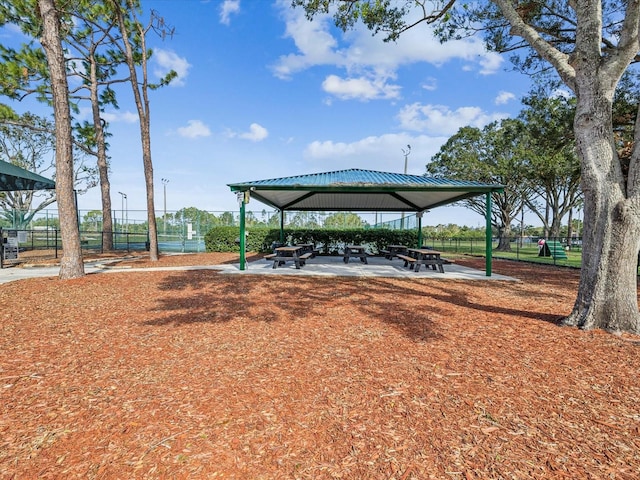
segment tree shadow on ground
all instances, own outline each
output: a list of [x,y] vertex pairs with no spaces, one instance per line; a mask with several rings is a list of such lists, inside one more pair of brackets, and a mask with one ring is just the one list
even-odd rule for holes
[[[503,306],[496,303],[506,301],[504,293],[508,291],[511,296],[518,296],[530,303],[534,295],[529,291],[521,291],[521,286],[512,282],[497,281],[493,282],[437,281],[420,279],[421,280],[408,280],[402,279],[403,284],[402,295],[408,300],[413,299],[417,306],[422,303],[426,308],[441,314],[448,314],[451,305],[460,310],[479,311],[491,314],[525,318],[557,324],[564,317],[554,314],[520,308]],[[472,285],[475,292],[480,291],[484,292],[487,302],[481,302],[470,298],[469,290]],[[489,302],[488,299],[495,299],[494,303]],[[421,298],[429,298],[420,303]]]
[[[500,298],[505,289],[530,301],[526,294],[520,291],[522,287],[512,282],[471,282],[413,279],[290,276],[228,275],[209,270],[176,272],[167,276],[157,287],[164,293],[158,300],[156,311],[160,315],[144,323],[159,326],[204,323],[217,323],[240,319],[263,322],[290,321],[303,321],[310,318],[333,318],[345,309],[364,319],[374,319],[391,325],[415,341],[428,341],[440,338],[442,334],[435,323],[436,318],[469,315],[475,310],[491,314],[524,318],[558,324],[559,315],[499,304]],[[486,292],[486,298],[496,301],[480,302],[469,297],[468,286],[472,284],[475,292]]]
[[348,278],[330,278],[278,276],[226,275],[213,271],[183,271],[170,274],[157,287],[166,294],[159,297],[155,312],[161,314],[143,323],[157,326],[228,322],[240,318],[252,321],[266,322],[285,321],[303,321],[312,317],[339,321],[339,311],[346,309],[365,319],[373,318],[401,329],[407,336],[422,341],[437,338],[428,315],[403,302],[393,302],[392,297],[398,293],[394,287],[383,284],[373,284],[368,280],[364,281]]

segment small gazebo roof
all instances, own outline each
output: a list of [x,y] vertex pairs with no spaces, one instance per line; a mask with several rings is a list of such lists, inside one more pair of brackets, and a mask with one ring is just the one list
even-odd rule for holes
[[51,180],[32,172],[7,162],[0,160],[0,191],[38,190],[51,189],[55,189],[55,183]]
[[344,170],[236,183],[227,185],[235,192],[248,192],[252,198],[280,210],[309,211],[369,211],[418,212],[423,211],[489,192],[500,191],[505,187],[498,184],[487,184],[478,182],[357,169]]

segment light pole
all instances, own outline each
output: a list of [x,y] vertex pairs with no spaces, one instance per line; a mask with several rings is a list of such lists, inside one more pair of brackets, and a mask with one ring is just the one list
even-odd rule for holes
[[[121,196],[122,206],[121,204],[122,214],[122,225],[125,225],[125,201],[127,200],[127,196],[126,194],[122,192],[118,192]],[[127,207],[127,228],[128,226],[128,205]],[[128,228],[125,229],[128,230]]]
[[408,162],[408,157],[411,151],[411,146],[409,145],[407,145],[407,149],[402,149],[402,150],[404,157],[404,172],[405,176],[407,174]]
[[[411,146],[407,144],[407,149],[402,149],[402,150],[404,157],[404,172],[405,176],[407,174],[408,162],[408,157],[411,151]],[[404,211],[401,216],[401,230],[405,229],[404,228]]]
[[163,196],[164,206],[163,227],[163,234],[167,235],[166,234],[167,211],[166,204],[166,186],[169,182],[169,180],[165,178],[162,178],[161,181],[163,184]]

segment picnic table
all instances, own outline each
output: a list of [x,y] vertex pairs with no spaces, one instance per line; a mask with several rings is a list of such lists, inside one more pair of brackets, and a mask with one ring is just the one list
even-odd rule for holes
[[345,248],[343,258],[344,263],[349,263],[350,258],[354,257],[359,258],[362,263],[368,264],[367,258],[367,254],[364,246],[360,245],[346,245]]
[[309,258],[313,258],[315,257],[315,253],[314,248],[315,248],[315,244],[311,243],[298,243],[300,244],[296,244],[296,246],[302,247],[302,254],[311,253],[311,257]]
[[288,260],[294,262],[296,269],[299,269],[305,265],[307,259],[312,257],[313,253],[305,252],[301,246],[284,246],[275,248],[274,254],[266,255],[264,258],[269,261],[273,261],[273,270],[280,266],[284,266]]
[[408,247],[403,245],[388,245],[385,249],[381,251],[387,259],[391,260],[399,254],[406,255]]
[[435,250],[423,248],[417,249],[408,248],[407,251],[408,255],[399,254],[397,257],[405,261],[404,266],[408,266],[416,272],[420,270],[421,265],[425,265],[428,269],[430,267],[436,270],[436,269],[441,273],[445,273],[443,265],[444,263],[441,257],[441,252]]

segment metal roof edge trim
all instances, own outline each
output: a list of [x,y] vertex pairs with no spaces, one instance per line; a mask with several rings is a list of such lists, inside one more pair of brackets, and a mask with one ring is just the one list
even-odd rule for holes
[[500,191],[504,190],[504,186],[499,184],[461,185],[409,185],[405,184],[387,185],[381,185],[371,184],[363,185],[349,184],[324,186],[302,185],[274,185],[272,186],[256,185],[250,184],[227,184],[232,191],[245,191],[254,189],[264,191],[295,191],[300,190],[318,192],[340,192],[347,193],[364,191],[385,193],[389,192],[416,191],[452,191],[479,192]]
[[411,189],[423,188],[436,188],[441,187],[443,183],[449,187],[459,187],[467,190],[471,188],[505,188],[499,184],[485,184],[470,180],[466,184],[464,180],[417,175],[353,168],[326,172],[322,172],[275,178],[232,183],[228,184],[232,191],[244,190],[254,187],[262,189],[294,190],[301,188],[342,188],[347,187],[356,188],[387,187],[397,189],[401,186]]

